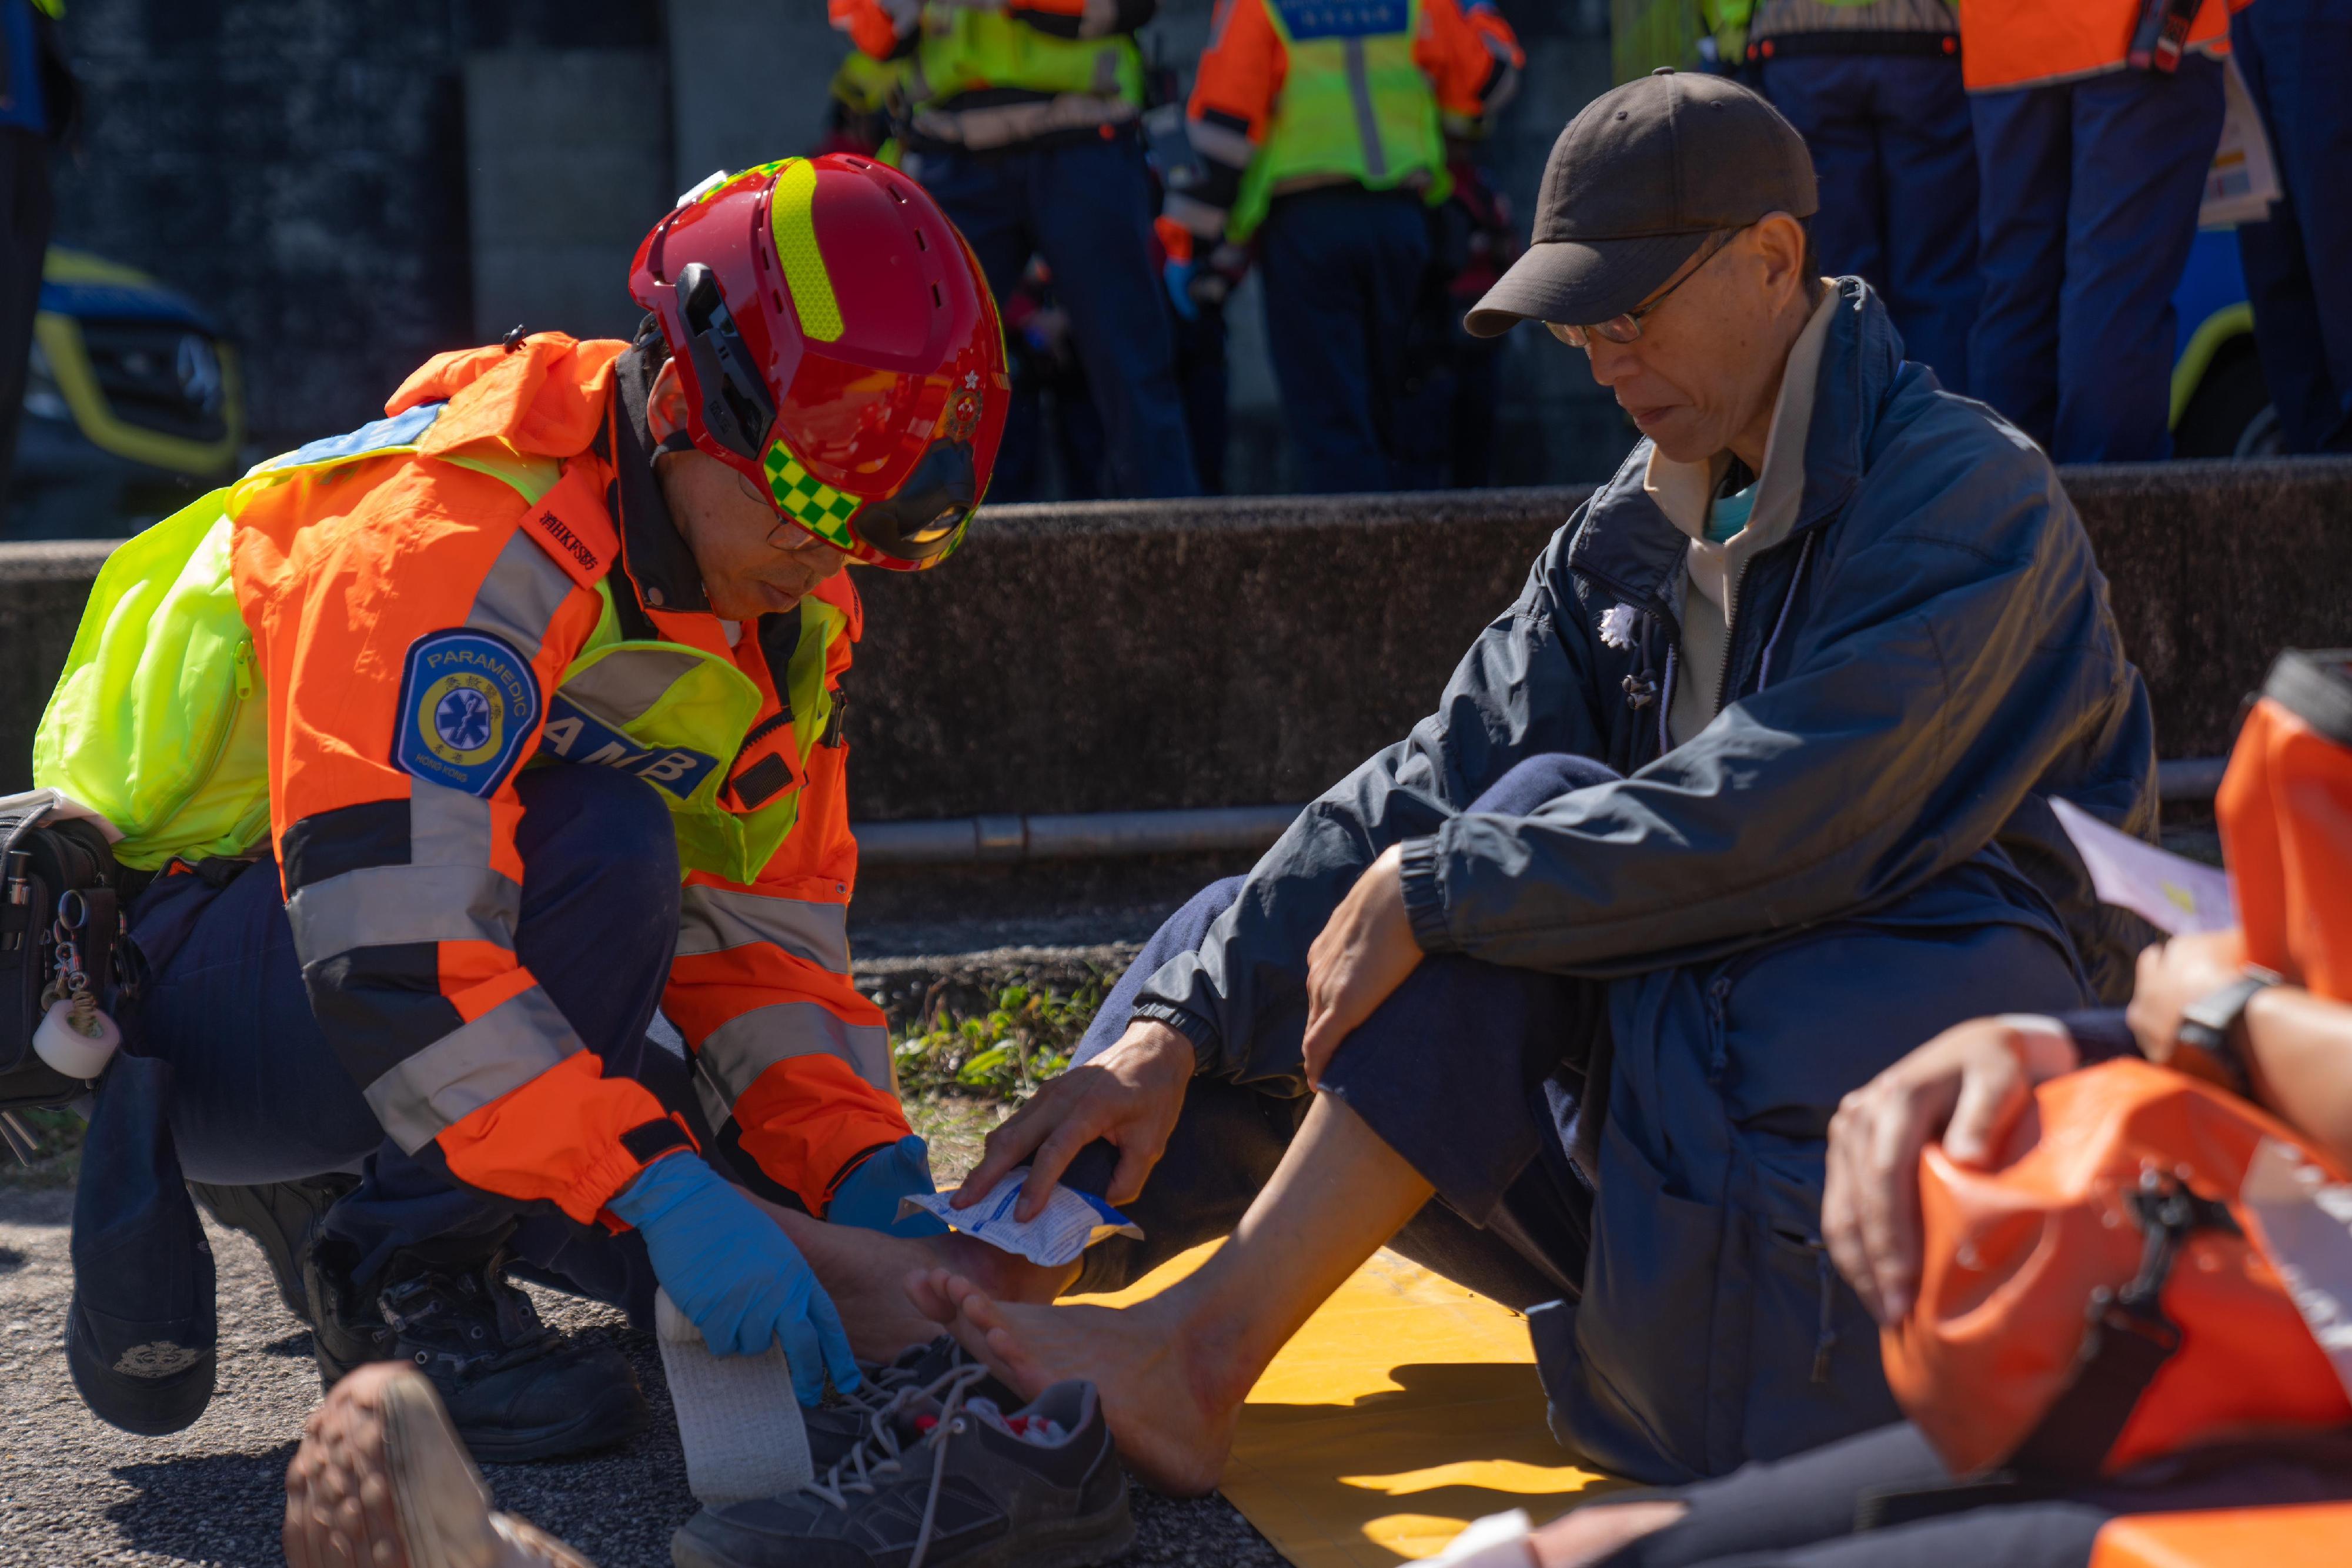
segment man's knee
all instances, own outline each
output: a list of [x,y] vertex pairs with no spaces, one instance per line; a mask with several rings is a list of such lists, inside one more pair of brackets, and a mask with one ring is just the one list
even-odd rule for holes
[[1621,776],[1606,765],[1592,758],[1564,753],[1552,753],[1528,758],[1513,767],[1469,805],[1470,811],[1511,816],[1526,816],[1552,800],[1570,792],[1619,779]]

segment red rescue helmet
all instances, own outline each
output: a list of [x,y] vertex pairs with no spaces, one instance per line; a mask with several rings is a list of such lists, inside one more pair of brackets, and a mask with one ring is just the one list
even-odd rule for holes
[[764,486],[778,512],[856,559],[905,571],[933,567],[957,546],[984,493],[1001,440],[1010,384],[998,312],[979,264],[959,233],[920,186],[891,168],[852,154],[789,159],[705,182],[656,225],[639,248],[630,278],[633,298],[656,317],[682,381],[695,446]]

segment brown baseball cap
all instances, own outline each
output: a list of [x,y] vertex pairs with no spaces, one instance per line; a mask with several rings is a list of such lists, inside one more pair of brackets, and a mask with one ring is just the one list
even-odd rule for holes
[[1594,99],[1566,126],[1549,156],[1538,200],[1531,245],[1467,315],[1465,325],[1475,336],[1498,336],[1525,319],[1589,326],[1627,312],[1668,280],[1712,233],[1745,226],[1775,211],[1809,218],[1819,207],[1815,173],[1802,137],[1762,97],[1723,77],[1661,68]]

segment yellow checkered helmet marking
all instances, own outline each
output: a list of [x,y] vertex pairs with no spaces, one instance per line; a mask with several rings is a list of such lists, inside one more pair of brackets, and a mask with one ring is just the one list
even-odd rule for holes
[[782,440],[771,443],[763,455],[763,467],[775,505],[782,513],[835,548],[849,552],[856,544],[847,524],[861,504],[860,499],[824,483],[804,468]]

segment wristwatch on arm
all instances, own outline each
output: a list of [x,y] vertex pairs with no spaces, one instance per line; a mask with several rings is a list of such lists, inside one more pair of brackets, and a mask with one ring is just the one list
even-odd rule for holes
[[2250,1101],[2254,1095],[2238,1036],[2250,1000],[2261,991],[2284,982],[2281,974],[2249,964],[2238,979],[2185,1008],[2177,1031],[2171,1065],[2217,1082]]

